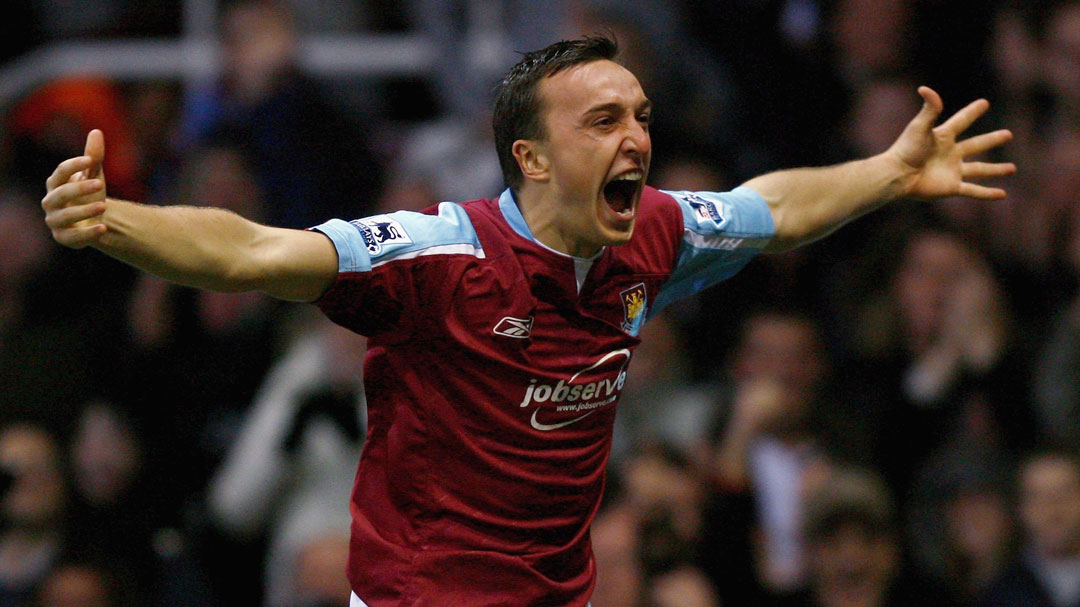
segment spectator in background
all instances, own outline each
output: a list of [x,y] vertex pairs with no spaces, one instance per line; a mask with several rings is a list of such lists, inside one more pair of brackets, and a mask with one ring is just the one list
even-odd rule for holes
[[[573,35],[583,32],[610,31],[619,40],[622,60],[628,69],[634,73],[657,107],[666,108],[653,116],[650,125],[654,145],[662,154],[701,151],[710,156],[715,156],[735,145],[734,126],[729,118],[736,106],[732,82],[722,63],[704,52],[690,39],[683,34],[680,25],[655,14],[666,12],[660,4],[647,2],[616,2],[592,0],[571,11],[570,28]],[[680,183],[679,189],[690,188]]]
[[855,94],[845,123],[848,127],[843,137],[844,147],[848,148],[851,157],[861,157],[878,153],[888,148],[891,143],[903,130],[907,122],[906,117],[918,109],[917,104],[911,97],[910,91],[917,86],[909,79],[895,75],[880,75],[869,78]]
[[[151,455],[165,466],[162,472],[173,481],[169,486],[175,493],[169,498],[178,510],[184,508],[184,498],[202,489],[237,430],[239,415],[249,407],[258,386],[277,353],[276,340],[280,327],[276,322],[278,307],[262,293],[216,293],[193,290],[146,275],[140,276],[127,304],[128,333],[136,356],[125,357],[127,378],[121,397],[130,410],[143,412]],[[266,200],[243,149],[227,138],[192,151],[181,168],[176,204],[216,204],[257,221],[266,219]],[[181,461],[170,455],[178,451],[188,453]]]
[[[205,514],[204,490],[240,430],[241,422],[278,351],[283,324],[279,320],[291,310],[260,293],[216,293],[186,288],[143,274],[136,282],[125,307],[130,349],[119,372],[125,379],[117,397],[127,410],[137,413],[148,457],[155,463],[157,473],[171,481],[161,486],[163,502],[169,506],[162,518],[175,526],[187,525],[188,538],[203,555],[209,581],[222,604],[252,599],[252,587],[257,588],[263,572],[259,547],[240,545],[203,522]],[[215,139],[189,151],[180,167],[171,202],[182,205],[215,204],[257,221],[266,219],[266,194],[255,177],[247,147],[236,132],[219,132]]]
[[725,116],[727,122],[734,125],[739,141],[729,166],[736,182],[768,167],[809,165],[826,161],[831,156],[821,142],[830,140],[839,128],[846,102],[844,88],[830,61],[825,8],[829,3],[801,0],[735,0],[719,3],[708,0],[683,0],[681,18],[694,38],[712,51],[713,57],[730,71],[733,88],[739,101]]
[[855,90],[873,78],[887,74],[905,72],[911,63],[914,38],[911,34],[915,15],[915,3],[911,0],[840,0],[832,6],[827,18],[827,31],[834,55],[834,64],[850,90]]
[[884,484],[878,476],[866,470],[841,468],[832,471],[808,488],[805,497],[805,518],[803,523],[807,549],[807,584],[804,590],[780,602],[785,607],[934,607],[952,605],[947,595],[931,584],[908,577],[904,572],[902,548],[895,507]]
[[[103,78],[74,77],[51,82],[41,86],[20,102],[8,117],[10,133],[14,140],[15,158],[14,175],[25,181],[65,157],[65,151],[78,144],[86,130],[92,128],[116,129],[116,140],[110,139],[110,156],[115,153],[116,157],[105,163],[105,172],[109,179],[117,182],[118,189],[126,195],[145,198],[145,192],[132,131],[129,124],[126,103],[115,84]],[[36,181],[20,183],[29,191],[38,192],[41,185]]]
[[1044,81],[1053,96],[1056,119],[1064,123],[1075,125],[1080,119],[1080,2],[1073,0],[1066,0],[1052,4],[1046,21],[1041,65],[1044,66]]
[[944,570],[942,580],[964,604],[974,605],[1013,558],[1017,536],[1011,511],[1011,494],[996,483],[972,483],[968,486],[956,488],[945,497],[944,511],[945,525]]
[[[859,325],[865,315],[865,303],[881,285],[882,275],[896,254],[893,249],[910,227],[924,222],[927,215],[933,216],[938,205],[931,209],[908,203],[889,207],[856,220],[857,226],[839,231],[830,238],[814,244],[815,250],[806,255],[814,265],[809,268],[816,271],[812,280],[804,280],[802,288],[812,294],[813,309],[822,311],[821,320],[837,356],[844,357],[851,356],[850,327]],[[902,132],[904,124],[900,115],[917,110],[917,102],[905,93],[916,85],[902,74],[887,73],[869,76],[862,86],[853,91],[843,128],[833,135],[832,145],[841,160],[875,154],[888,147],[886,138]]]
[[178,122],[182,99],[182,88],[178,82],[163,80],[150,80],[130,83],[123,90],[127,100],[128,116],[134,142],[136,161],[140,167],[150,201],[162,201],[166,199],[176,177],[175,167],[183,164],[178,145],[180,138]]
[[17,190],[5,189],[0,192],[0,270],[0,335],[4,335],[14,327],[21,325],[28,314],[28,288],[33,279],[46,265],[51,249],[46,231],[35,228],[38,218],[38,211],[30,198]]
[[76,422],[69,450],[72,486],[72,506],[67,518],[71,525],[80,531],[80,538],[92,551],[94,557],[125,568],[141,588],[143,597],[148,597],[155,573],[152,537],[158,523],[153,505],[154,489],[139,480],[145,467],[145,457],[140,439],[131,425],[113,405],[103,402],[93,402],[84,407]]
[[[21,418],[39,420],[58,432],[66,429],[75,415],[72,407],[102,392],[102,380],[122,357],[117,338],[123,331],[105,311],[121,307],[131,275],[101,256],[74,257],[61,249],[45,246],[44,233],[25,221],[39,214],[40,181],[29,176],[55,162],[74,135],[99,124],[117,129],[116,158],[108,162],[104,172],[117,180],[119,189],[137,194],[143,193],[141,170],[134,153],[124,100],[115,84],[100,78],[74,77],[43,84],[14,106],[5,117],[6,143],[0,145],[11,149],[10,176],[0,202],[0,332],[0,379],[4,386],[4,407],[0,408],[0,420]],[[64,309],[76,323],[56,322],[55,312]]]
[[594,607],[626,607],[635,606],[643,589],[643,567],[640,557],[640,536],[637,513],[634,507],[626,497],[622,477],[617,469],[609,467],[606,481],[605,492],[599,512],[590,529],[593,551],[597,566],[597,579],[590,601]]
[[974,461],[994,453],[1009,456],[1030,443],[1035,427],[1028,399],[1028,371],[1024,356],[1012,338],[1010,318],[1001,288],[985,259],[959,236],[945,228],[926,225],[909,234],[883,298],[868,305],[862,317],[863,325],[856,330],[864,358],[857,376],[869,382],[863,389],[877,409],[879,458],[896,493],[905,504],[916,475],[926,473],[927,466],[947,466],[956,459]]
[[821,430],[823,405],[839,409],[838,394],[827,389],[831,368],[817,324],[808,317],[794,312],[760,311],[746,318],[731,367],[733,393],[730,409],[715,450],[711,473],[718,481],[719,490],[708,510],[707,545],[717,554],[710,572],[718,582],[723,596],[747,605],[763,599],[762,592],[782,594],[800,587],[805,578],[800,496],[806,483],[832,456],[834,440]]
[[936,458],[932,464],[917,472],[911,493],[905,497],[904,528],[910,564],[922,575],[949,590],[951,595],[967,604],[973,604],[1013,557],[1017,539],[1012,516],[1012,493],[1007,489],[1014,464],[1012,455],[980,446],[969,438],[951,447],[964,453],[964,457]]
[[[1055,319],[1036,365],[1034,381],[1034,399],[1043,435],[1051,440],[1067,444],[1080,444],[1080,290],[1074,286],[1072,300]],[[1080,285],[1080,209],[1074,209],[1071,224],[1069,243],[1064,261],[1071,267],[1075,285]]]
[[489,144],[492,137],[490,122],[487,117],[451,117],[416,128],[406,137],[398,156],[388,171],[389,180],[376,212],[390,212],[401,209],[420,210],[445,199],[452,200],[463,199],[478,192],[497,193],[503,182],[497,156]]
[[676,451],[654,442],[619,469],[609,468],[609,488],[600,512],[591,530],[598,570],[596,587],[590,601],[594,607],[718,607],[720,603],[716,589],[701,565],[713,557],[700,542],[705,487],[695,465]]
[[349,547],[349,535],[345,527],[337,527],[322,534],[315,534],[308,536],[298,552],[292,567],[292,599],[287,603],[280,603],[292,607],[339,607],[342,603],[342,596],[350,592],[348,580],[341,575],[341,571],[347,566]]
[[645,607],[720,607],[722,603],[711,582],[701,570],[695,567],[684,565],[672,570],[653,577],[644,602]]
[[1076,285],[1076,276],[1069,261],[1069,242],[1076,203],[1080,198],[1080,124],[1064,122],[1029,142],[1029,157],[1036,159],[1031,171],[1014,177],[1016,195],[1002,201],[1002,205],[975,205],[966,213],[957,213],[959,202],[944,207],[963,230],[979,239],[1001,274],[1003,282],[1009,285],[1009,301],[1018,318],[1016,337],[1022,345],[1033,348],[1047,339],[1051,321],[1067,305]]
[[[48,233],[34,224],[40,224],[40,207],[17,189],[2,189],[0,193],[0,387],[0,425],[16,420],[31,419],[39,421],[53,430],[66,430],[77,413],[76,407],[87,395],[96,393],[102,370],[108,366],[101,358],[111,352],[116,334],[107,320],[77,328],[49,317],[52,311],[66,306],[73,315],[91,317],[99,309],[82,298],[64,299],[69,283],[56,287],[58,276],[80,281],[72,272],[87,268],[86,264],[76,263],[76,268],[59,268],[60,261],[69,257],[48,243]],[[108,300],[116,298],[115,285],[103,284],[97,299]]]
[[118,577],[110,567],[101,562],[90,563],[75,561],[66,561],[59,564],[50,572],[41,585],[34,607],[138,607],[143,604],[133,597],[130,589],[118,581]]
[[693,382],[685,336],[670,314],[660,313],[642,329],[642,343],[634,353],[634,366],[628,377],[620,402],[619,413],[616,417],[610,465],[619,465],[626,462],[646,444],[663,444],[679,452],[681,456],[699,461],[708,447],[710,429],[716,425],[720,406],[716,396],[716,387]]
[[985,607],[1074,607],[1080,604],[1080,456],[1073,446],[1038,451],[1024,459],[1020,467],[1017,482],[1019,494],[1019,513],[1024,532],[1023,552],[992,586],[981,604]]
[[1031,157],[1033,141],[1040,124],[1046,119],[1048,112],[1039,98],[1041,94],[1042,66],[1041,50],[1037,36],[1037,16],[1041,11],[1026,10],[1019,1],[1004,4],[995,14],[989,49],[996,88],[995,93],[995,107],[1000,109],[1002,122],[1010,124],[1015,136],[1011,153],[1015,157]]
[[63,469],[61,449],[52,435],[42,427],[30,424],[12,424],[0,428],[0,472],[6,477],[0,497],[0,601],[1,607],[25,607],[51,568],[63,555],[67,539],[64,527],[64,516],[67,511],[68,492]]
[[[98,401],[85,404],[75,422],[68,453],[71,470],[71,506],[65,519],[76,546],[67,552],[76,559],[75,567],[59,578],[57,593],[70,586],[69,581],[77,582],[102,578],[101,583],[110,582],[113,592],[121,591],[138,605],[152,599],[155,605],[170,607],[213,605],[204,575],[193,557],[187,538],[164,519],[171,504],[166,504],[159,470],[148,458],[141,427],[134,417],[110,402]],[[85,567],[76,566],[83,560]]]
[[1034,349],[1047,339],[1050,321],[1065,307],[1076,284],[1066,264],[1070,219],[1080,195],[1080,111],[1076,53],[1080,46],[1077,25],[1080,21],[1080,4],[1072,0],[1053,0],[1036,3],[1009,2],[997,13],[991,47],[1001,121],[1009,124],[1016,137],[1009,150],[1001,152],[1013,158],[1032,159],[1031,169],[1011,177],[1010,197],[999,204],[962,205],[958,202],[943,206],[965,232],[979,239],[1009,289],[1010,302],[1017,318],[1017,340]]
[[[342,548],[338,556],[346,556],[349,522],[348,504],[352,473],[358,459],[365,423],[362,379],[359,374],[366,346],[363,338],[322,318],[309,319],[266,377],[223,464],[212,478],[208,497],[210,513],[231,537],[247,542],[266,533],[269,541],[263,577],[267,607],[294,607],[323,587],[316,572],[333,563],[335,545]],[[344,560],[333,574],[333,581],[343,585],[334,599],[349,595],[349,588],[342,575]]]
[[247,143],[253,174],[266,195],[265,219],[268,224],[284,227],[305,228],[331,217],[368,215],[382,185],[382,166],[369,147],[366,132],[328,103],[314,83],[299,71],[296,64],[298,38],[292,18],[283,5],[271,0],[243,0],[226,4],[221,21],[224,52],[224,72],[222,80],[189,95],[181,122],[190,146],[212,140],[221,130],[236,133]]

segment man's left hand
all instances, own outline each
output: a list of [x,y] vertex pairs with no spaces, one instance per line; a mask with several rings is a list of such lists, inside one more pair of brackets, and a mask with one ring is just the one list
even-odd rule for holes
[[963,196],[983,200],[1003,199],[1007,193],[1001,188],[984,186],[968,181],[1012,175],[1016,170],[1015,164],[1008,162],[986,162],[969,160],[1005,143],[1012,139],[1011,131],[1004,129],[978,135],[958,141],[958,137],[989,109],[989,102],[982,98],[972,102],[939,125],[934,126],[943,109],[943,103],[938,93],[923,85],[918,91],[925,101],[922,108],[887,152],[899,161],[907,175],[900,197],[923,199],[932,199],[953,196]]

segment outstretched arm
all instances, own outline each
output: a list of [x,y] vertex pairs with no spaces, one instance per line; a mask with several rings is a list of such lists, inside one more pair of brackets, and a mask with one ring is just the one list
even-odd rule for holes
[[1004,190],[973,183],[967,180],[1005,176],[1014,173],[1017,168],[1011,163],[993,163],[969,161],[970,157],[979,155],[1010,140],[1013,136],[1009,130],[999,130],[958,141],[958,137],[989,109],[989,103],[982,99],[972,102],[940,125],[934,126],[944,107],[940,96],[927,86],[917,89],[925,102],[922,108],[891,147],[877,156],[829,167],[786,170],[757,177],[744,184],[760,193],[769,204],[777,233],[767,250],[778,251],[789,249],[822,237],[849,221],[886,203],[900,198],[931,199],[953,196],[963,196],[983,200],[1001,199],[1006,195]]
[[260,290],[279,298],[300,301],[314,301],[333,282],[337,271],[337,254],[330,240],[319,233],[262,226],[224,209],[181,206],[156,207],[108,198],[102,166],[104,155],[104,139],[101,131],[93,130],[88,136],[84,155],[63,161],[46,181],[47,193],[42,202],[48,224],[56,241],[71,248],[91,246],[139,268],[178,283],[219,291]]

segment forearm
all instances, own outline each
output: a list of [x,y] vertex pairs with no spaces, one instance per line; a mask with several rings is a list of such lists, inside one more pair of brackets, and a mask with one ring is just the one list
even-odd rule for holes
[[825,236],[849,221],[902,196],[907,189],[911,171],[890,152],[867,158],[829,167],[793,169],[775,172],[754,178],[744,184],[761,194],[769,205],[777,232],[767,250],[774,251],[786,250]]
[[107,230],[92,245],[109,255],[168,280],[193,287],[228,292],[259,290],[277,298],[295,301],[314,301],[330,286],[337,274],[337,254],[330,240],[317,232],[263,226],[224,209],[207,207],[173,206],[162,207],[145,205],[109,198],[101,219]]
[[141,269],[177,283],[218,291],[241,291],[259,288],[252,271],[251,254],[263,228],[225,209],[182,206],[151,206],[110,198],[101,219],[108,230],[92,245],[105,253]]

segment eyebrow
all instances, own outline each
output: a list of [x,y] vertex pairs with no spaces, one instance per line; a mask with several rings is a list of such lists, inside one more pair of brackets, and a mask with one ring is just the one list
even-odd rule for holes
[[[609,102],[594,106],[586,110],[585,114],[590,114],[608,111],[617,111],[623,108],[622,104],[615,102]],[[646,111],[650,111],[653,106],[652,101],[647,99],[637,107],[636,112]]]

